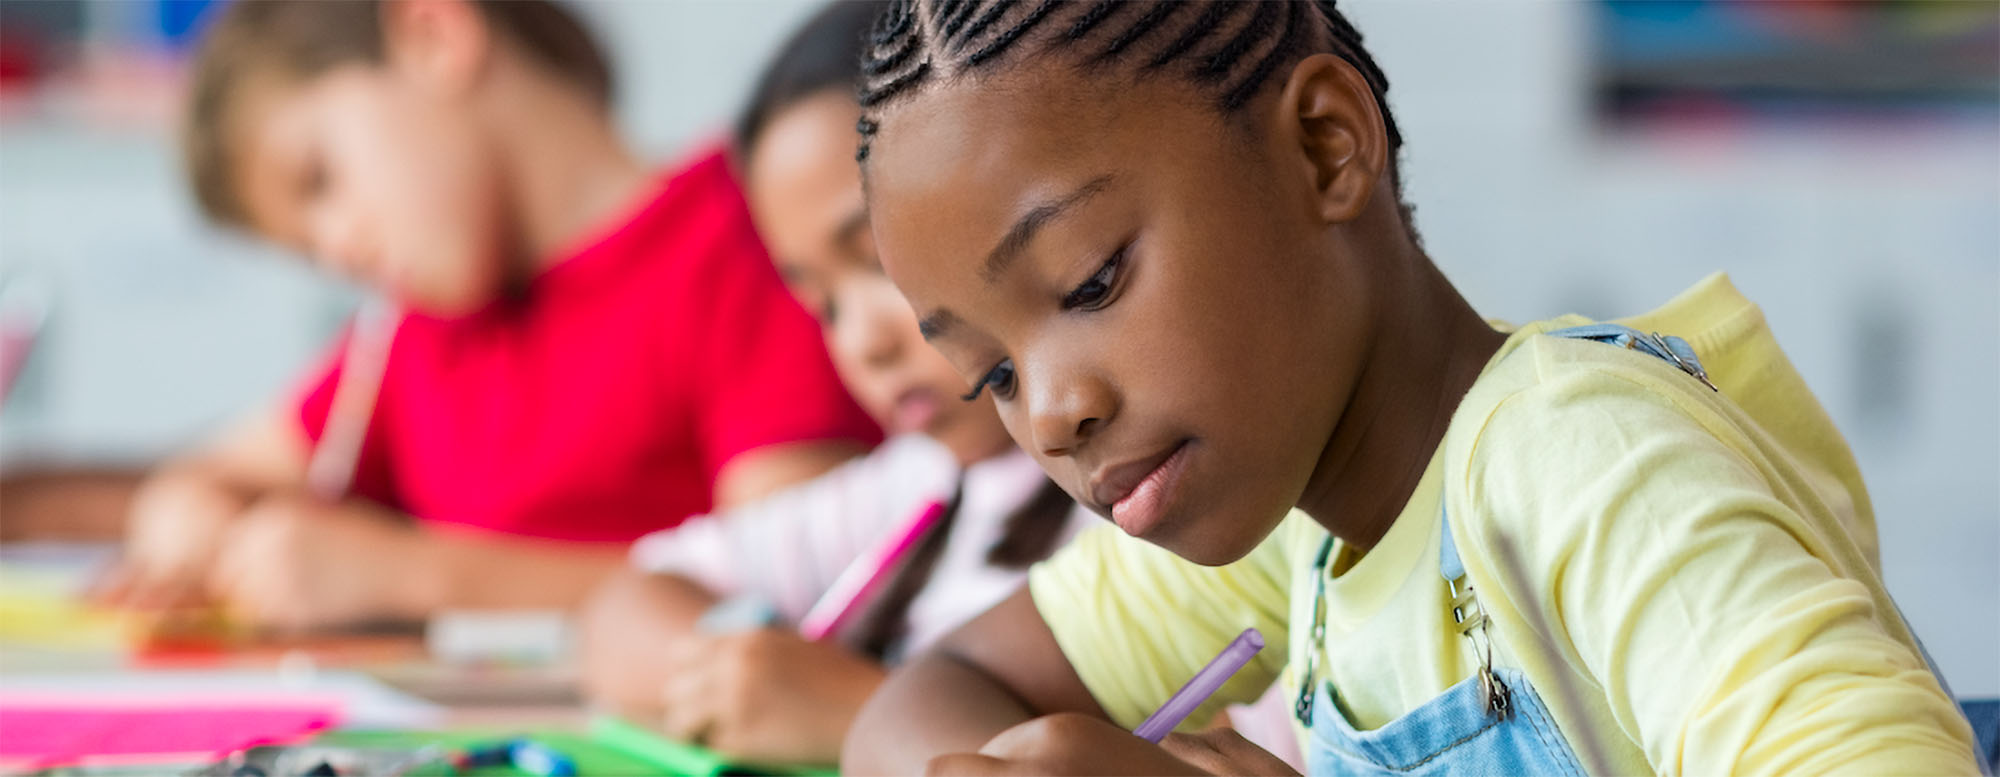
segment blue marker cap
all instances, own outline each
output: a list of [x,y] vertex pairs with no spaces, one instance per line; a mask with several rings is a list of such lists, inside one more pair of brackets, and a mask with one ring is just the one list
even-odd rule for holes
[[537,777],[575,777],[577,771],[575,763],[567,756],[551,748],[528,739],[516,739],[510,745],[511,764],[517,769]]

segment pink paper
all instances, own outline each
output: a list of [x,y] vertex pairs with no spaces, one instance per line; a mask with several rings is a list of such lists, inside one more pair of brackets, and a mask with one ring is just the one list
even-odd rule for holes
[[34,770],[76,763],[128,763],[210,761],[249,747],[294,741],[336,724],[341,706],[333,699],[209,699],[193,700],[25,697],[0,695],[0,768]]

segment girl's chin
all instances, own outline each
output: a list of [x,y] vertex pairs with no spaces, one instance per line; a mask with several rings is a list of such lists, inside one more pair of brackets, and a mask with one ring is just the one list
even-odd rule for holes
[[1220,566],[1236,562],[1248,555],[1270,536],[1282,520],[1266,523],[1248,516],[1191,508],[1184,505],[1179,513],[1165,521],[1146,539],[1189,561],[1205,566]]

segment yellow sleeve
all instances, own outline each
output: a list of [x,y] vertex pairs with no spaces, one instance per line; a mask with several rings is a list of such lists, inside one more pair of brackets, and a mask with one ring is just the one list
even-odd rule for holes
[[[1657,772],[1689,774],[1977,774],[1970,728],[1917,651],[1863,550],[1787,462],[1704,388],[1661,369],[1622,364],[1618,369],[1572,370],[1500,401],[1476,439],[1462,486],[1477,518],[1457,527],[1475,577],[1493,582],[1521,624],[1515,652],[1553,654],[1601,689],[1617,727],[1638,742]],[[1700,390],[1676,394],[1674,380]]]
[[1276,679],[1286,660],[1287,567],[1281,529],[1236,564],[1209,568],[1184,560],[1164,549],[1126,535],[1113,525],[1090,528],[1054,557],[1030,569],[1030,595],[1069,662],[1112,720],[1130,729],[1142,721],[1248,626],[1261,630],[1267,646],[1183,725],[1203,726],[1222,705],[1254,701]]

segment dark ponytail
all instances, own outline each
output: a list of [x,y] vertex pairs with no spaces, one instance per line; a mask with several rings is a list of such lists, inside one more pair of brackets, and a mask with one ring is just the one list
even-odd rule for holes
[[1047,558],[1056,550],[1074,505],[1069,495],[1052,481],[1044,480],[1035,493],[1008,518],[1002,536],[989,550],[987,560],[988,564],[1004,568],[1021,569]]
[[[855,632],[859,637],[854,644],[866,654],[881,661],[904,638],[909,607],[929,581],[949,539],[962,499],[962,485],[948,504],[943,518],[938,522],[876,600]],[[1067,493],[1046,478],[1038,489],[1006,518],[1002,535],[987,552],[987,564],[1019,570],[1054,554],[1074,504]]]

